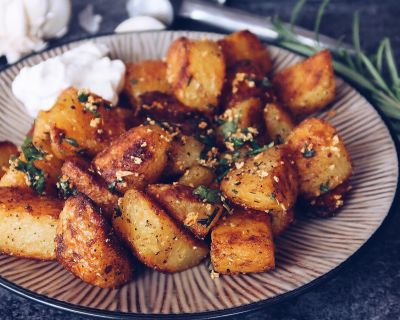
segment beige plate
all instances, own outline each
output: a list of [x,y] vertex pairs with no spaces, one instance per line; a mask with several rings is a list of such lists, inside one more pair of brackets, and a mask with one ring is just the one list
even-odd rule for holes
[[[341,79],[337,79],[338,88],[336,99],[331,108],[337,115],[330,117],[326,111],[316,115],[327,120],[337,127],[347,146],[354,164],[353,189],[348,201],[337,217],[326,220],[301,219],[277,241],[277,269],[267,273],[233,276],[222,276],[214,281],[210,277],[207,262],[187,271],[170,275],[164,274],[147,269],[140,271],[132,282],[116,290],[102,289],[88,285],[71,275],[55,262],[39,262],[0,255],[0,284],[27,297],[61,308],[87,314],[109,317],[144,316],[153,314],[155,318],[165,315],[180,314],[185,317],[212,317],[246,311],[290,295],[336,268],[356,252],[379,227],[388,213],[395,195],[398,179],[398,162],[395,145],[387,127],[373,107],[358,93]],[[10,88],[12,80],[23,66],[32,65],[69,49],[82,42],[76,42],[30,57],[0,73],[0,140],[10,140],[16,143],[21,143],[33,120],[25,113],[23,108],[13,96]],[[208,37],[216,40],[221,35],[193,32],[149,32],[102,36],[91,40],[95,42],[107,44],[111,49],[111,56],[127,61],[138,61],[144,59],[157,59],[163,57],[171,41],[180,36],[195,38]],[[299,61],[301,57],[278,48],[270,47],[275,68],[280,69]]]

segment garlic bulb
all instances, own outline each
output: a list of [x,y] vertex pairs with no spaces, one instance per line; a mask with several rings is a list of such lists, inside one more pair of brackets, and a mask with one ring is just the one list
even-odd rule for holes
[[0,56],[5,55],[9,63],[13,63],[25,55],[33,51],[37,51],[42,49],[46,46],[45,39],[63,36],[67,31],[68,24],[71,13],[71,7],[70,0],[0,0]]
[[173,8],[169,0],[128,0],[126,5],[128,13],[130,17],[141,16],[149,16],[161,21],[167,26],[171,24],[173,20]]
[[162,30],[166,28],[166,26],[155,18],[148,16],[136,16],[126,20],[121,23],[116,27],[115,32],[118,33],[133,31],[159,30]]

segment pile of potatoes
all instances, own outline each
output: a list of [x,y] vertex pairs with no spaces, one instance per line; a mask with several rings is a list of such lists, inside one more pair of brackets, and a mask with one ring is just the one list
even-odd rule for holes
[[250,31],[239,31],[217,41],[180,38],[172,43],[164,60],[146,61],[127,65],[125,84],[121,99],[123,106],[118,107],[85,90],[65,89],[51,110],[40,112],[23,146],[19,149],[7,142],[0,143],[0,251],[9,255],[46,260],[56,260],[75,275],[90,284],[107,288],[117,287],[133,279],[135,264],[140,262],[160,272],[178,272],[195,266],[210,254],[214,273],[229,274],[266,271],[275,267],[274,239],[284,232],[302,211],[321,217],[333,216],[343,204],[343,200],[350,187],[348,180],[352,173],[352,165],[342,139],[330,123],[309,116],[330,104],[335,96],[335,81],[330,52],[325,50],[276,74],[271,73],[272,63],[267,48]]

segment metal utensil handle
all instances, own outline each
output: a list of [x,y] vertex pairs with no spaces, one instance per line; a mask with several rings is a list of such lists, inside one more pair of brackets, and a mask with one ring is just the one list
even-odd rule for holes
[[[232,32],[244,29],[248,29],[261,38],[268,41],[276,41],[278,38],[278,34],[275,30],[270,18],[265,18],[248,13],[244,11],[223,6],[219,6],[198,0],[183,0],[178,13],[179,16],[195,20]],[[337,50],[338,44],[337,40],[323,35],[320,36],[318,43],[315,39],[314,32],[296,26],[294,29],[298,41],[303,44],[311,46],[318,46],[323,48],[327,48],[331,50]],[[352,46],[345,44],[340,44],[342,48],[352,51]]]

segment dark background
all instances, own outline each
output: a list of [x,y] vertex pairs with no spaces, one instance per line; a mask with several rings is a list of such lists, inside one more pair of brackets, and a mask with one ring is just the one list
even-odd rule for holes
[[[379,233],[351,262],[346,265],[336,277],[298,297],[256,312],[231,318],[236,320],[271,319],[294,320],[307,319],[400,319],[400,218],[395,212],[389,221]],[[391,39],[396,58],[400,59],[400,0],[333,0],[326,10],[321,28],[321,33],[337,38],[343,35],[350,41],[352,17],[355,11],[360,11],[361,19],[360,33],[363,46],[368,53],[372,53],[381,39],[386,36]],[[85,318],[51,308],[20,297],[0,287],[0,319],[85,319]],[[73,0],[73,16],[68,34],[54,44],[61,43],[87,35],[77,24],[77,14],[90,2],[94,4],[95,12],[104,16],[100,32],[111,32],[127,15],[125,7],[125,0]],[[293,0],[271,0],[267,1],[257,0],[229,0],[227,5],[265,16],[280,15],[284,20],[289,21],[291,9],[297,1]],[[306,28],[313,29],[316,14],[321,1],[308,1],[297,23]],[[171,28],[175,29],[215,30],[187,20],[178,19]]]

